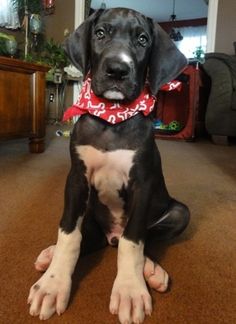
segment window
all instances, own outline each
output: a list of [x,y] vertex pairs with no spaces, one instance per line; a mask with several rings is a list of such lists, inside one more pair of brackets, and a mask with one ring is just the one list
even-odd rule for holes
[[20,27],[19,16],[18,18],[17,8],[13,5],[13,1],[11,0],[0,0],[0,27],[3,27],[15,29]]
[[183,37],[183,40],[175,42],[176,45],[183,54],[188,58],[192,58],[194,57],[194,53],[198,47],[202,46],[201,47],[205,53],[206,51],[207,38],[206,35],[206,26],[199,26],[197,27],[182,27],[177,29],[181,32],[181,33]]

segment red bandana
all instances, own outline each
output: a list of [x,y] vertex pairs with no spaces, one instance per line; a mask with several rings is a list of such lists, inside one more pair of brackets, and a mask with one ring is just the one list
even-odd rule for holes
[[[85,81],[78,99],[77,102],[66,110],[63,117],[63,122],[75,116],[80,116],[87,113],[98,117],[103,119],[112,124],[115,124],[121,122],[130,118],[141,112],[146,116],[154,109],[156,98],[150,94],[147,86],[145,86],[141,94],[135,100],[130,103],[126,104],[116,102],[112,102],[104,98],[97,97],[93,92],[91,88],[91,79],[89,76]],[[169,84],[168,89],[163,89],[166,91],[173,90],[173,82]],[[178,83],[174,88],[178,89],[180,82],[176,82]]]

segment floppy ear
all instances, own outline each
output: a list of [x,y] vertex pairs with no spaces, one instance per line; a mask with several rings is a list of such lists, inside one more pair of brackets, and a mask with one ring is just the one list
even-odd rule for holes
[[152,92],[155,96],[162,85],[174,79],[183,69],[187,64],[187,60],[185,56],[179,51],[167,33],[156,23],[152,21],[153,27],[153,43],[151,51],[150,61],[149,66],[149,74],[148,78],[149,80],[151,93]]
[[73,65],[77,68],[82,72],[85,77],[88,72],[90,60],[90,42],[91,28],[94,21],[101,13],[104,10],[97,10],[82,23],[65,41],[63,47]]

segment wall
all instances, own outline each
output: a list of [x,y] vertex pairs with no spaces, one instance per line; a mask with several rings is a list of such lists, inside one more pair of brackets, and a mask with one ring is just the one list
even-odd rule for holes
[[221,52],[229,54],[235,54],[233,44],[234,41],[236,41],[236,1],[234,0],[219,0],[218,9],[215,44],[215,51],[217,52]]
[[47,38],[52,38],[57,42],[63,42],[64,38],[64,32],[66,28],[71,33],[74,29],[74,17],[75,5],[74,0],[65,1],[63,0],[57,0],[56,3],[56,9],[54,14],[46,16],[45,19],[45,33]]
[[[45,16],[44,21],[45,19],[45,35],[47,39],[53,38],[54,41],[58,43],[63,43],[65,38],[64,33],[67,29],[69,33],[73,32],[74,28],[75,4],[74,0],[63,1],[65,0],[56,0],[56,6],[55,13],[51,15]],[[65,108],[69,106],[73,103],[73,84],[68,84],[66,88],[65,95]],[[48,105],[49,115],[51,110],[53,116],[55,113],[56,102],[51,103],[47,102]],[[48,100],[50,93],[55,93],[55,87],[51,87],[48,83],[47,90],[47,96],[46,100]]]

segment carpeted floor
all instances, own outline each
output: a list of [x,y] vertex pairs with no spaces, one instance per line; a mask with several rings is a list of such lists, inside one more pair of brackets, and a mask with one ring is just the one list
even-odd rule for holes
[[[236,151],[236,146],[225,147],[216,146],[205,140],[200,140],[194,143],[167,141],[157,141],[162,155],[164,173],[170,194],[189,205],[192,215],[191,222],[185,233],[176,240],[157,247],[160,262],[172,277],[172,290],[164,295],[152,292],[154,307],[152,318],[145,319],[147,324],[232,324],[236,323]],[[28,308],[26,304],[29,288],[40,276],[34,269],[33,264],[36,257],[42,249],[55,242],[58,224],[63,206],[63,194],[65,179],[69,168],[68,139],[54,136],[54,130],[52,126],[48,132],[47,149],[44,154],[34,155],[28,153],[27,140],[0,142],[0,324],[14,324],[39,323],[38,319],[31,318],[28,314]],[[102,251],[82,258],[79,262],[74,279],[72,298],[68,309],[59,319],[56,315],[48,323],[78,324],[109,324],[118,323],[117,318],[109,314],[108,308],[110,292],[116,272],[116,249],[109,247]]]

